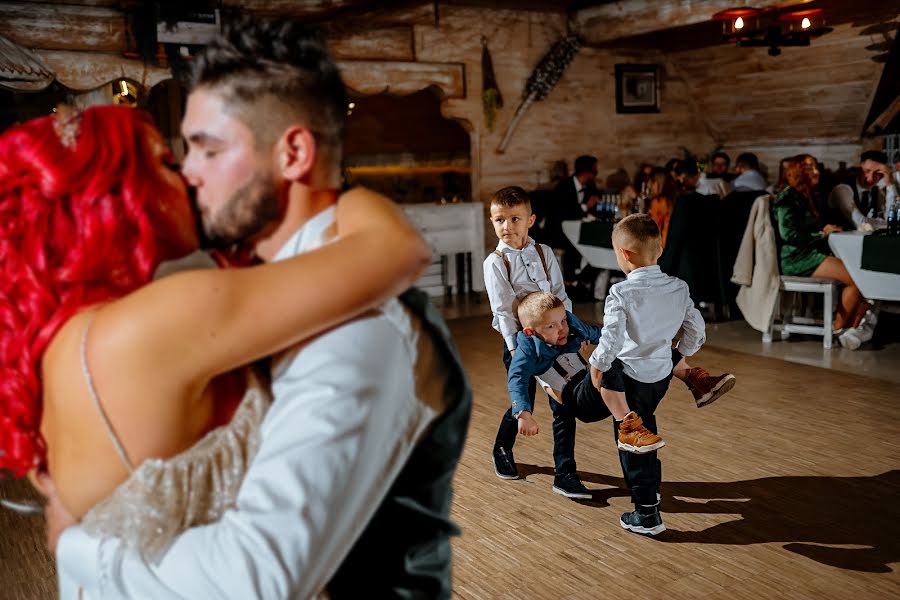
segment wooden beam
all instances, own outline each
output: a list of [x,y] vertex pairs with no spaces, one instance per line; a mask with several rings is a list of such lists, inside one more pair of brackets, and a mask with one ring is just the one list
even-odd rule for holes
[[415,60],[413,31],[411,26],[395,26],[348,33],[339,33],[328,37],[329,48],[336,59],[359,59],[382,60],[411,61]]
[[299,2],[295,0],[224,0],[223,5],[224,7],[250,13],[271,15],[288,16],[298,18],[317,18],[329,16],[346,10],[372,4],[371,0],[303,0]]
[[[83,6],[106,7],[117,7],[126,3],[121,0],[61,0],[52,4],[59,5]],[[46,0],[22,0],[20,1],[33,4],[46,3]]]
[[350,60],[338,62],[340,67],[345,84],[351,89],[361,94],[370,94],[387,93],[399,95],[407,95],[434,85],[440,88],[445,98],[465,98],[465,80],[464,63],[436,63]]
[[872,122],[867,131],[868,134],[877,134],[886,127],[887,127],[900,111],[900,95]]
[[[575,13],[573,21],[588,45],[599,44],[622,38],[709,21],[715,13],[735,6],[735,0],[669,0],[664,2],[657,0],[620,0],[598,6],[582,9]],[[737,3],[756,8],[765,8],[773,5],[772,0],[749,0]],[[810,0],[788,0],[779,4],[785,6],[804,3]]]
[[433,24],[435,16],[434,2],[423,0],[395,0],[387,2],[375,2],[371,0],[263,0],[224,0],[223,4],[226,8],[244,13],[259,15],[287,17],[316,22],[326,27],[341,24],[357,23],[366,27],[397,24],[416,25]]
[[37,3],[33,2],[0,2],[0,34],[25,47],[33,48],[69,50],[91,50],[99,52],[122,52],[125,47],[125,16],[121,11],[110,8]]
[[60,50],[37,50],[36,54],[55,72],[57,81],[71,89],[81,91],[93,89],[116,79],[127,78],[143,85],[148,89],[160,81],[172,78],[171,72],[167,69],[146,65],[142,61],[129,59],[118,55],[89,52],[76,52]]

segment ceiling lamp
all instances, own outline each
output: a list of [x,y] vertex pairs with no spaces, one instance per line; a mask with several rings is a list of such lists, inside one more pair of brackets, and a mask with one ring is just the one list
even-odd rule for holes
[[744,7],[724,10],[713,15],[713,19],[722,21],[723,25],[723,36],[727,39],[731,40],[735,37],[745,36],[749,33],[755,32],[759,27],[759,17],[763,11],[755,8]]
[[820,8],[790,10],[742,8],[736,8],[718,12],[712,17],[723,22],[723,39],[742,47],[767,47],[770,56],[780,56],[782,47],[809,46],[812,39],[833,30],[825,26],[824,10]]

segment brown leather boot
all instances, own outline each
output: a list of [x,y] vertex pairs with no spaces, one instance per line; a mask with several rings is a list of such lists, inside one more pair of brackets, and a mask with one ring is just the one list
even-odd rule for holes
[[687,370],[684,382],[692,393],[698,408],[705,406],[715,401],[733,388],[736,381],[736,377],[728,372],[719,376],[711,376],[704,368],[696,367]]
[[618,448],[627,452],[638,454],[642,454],[654,451],[666,444],[661,437],[653,433],[644,427],[641,418],[633,411],[628,413],[621,423],[619,428],[618,437]]

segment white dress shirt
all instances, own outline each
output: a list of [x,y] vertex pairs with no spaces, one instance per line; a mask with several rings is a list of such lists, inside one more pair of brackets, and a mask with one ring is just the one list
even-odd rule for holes
[[586,191],[584,186],[581,183],[577,176],[572,176],[576,193],[576,197],[579,204],[583,212],[587,213],[586,200],[585,195]]
[[732,186],[735,191],[764,191],[767,185],[763,176],[757,171],[753,169],[748,169],[732,180]]
[[[849,184],[839,184],[831,190],[828,199],[828,205],[839,210],[843,216],[853,223],[857,230],[864,231],[870,231],[886,226],[886,220],[879,218],[871,217],[861,212],[854,198],[854,192]],[[885,195],[883,189],[870,210],[874,214],[880,209]],[[868,191],[871,195],[871,191],[859,186],[860,195]]]
[[687,357],[696,353],[705,341],[705,323],[690,297],[688,287],[683,280],[664,274],[657,264],[636,269],[627,275],[626,280],[611,286],[606,302],[600,341],[589,359],[590,364],[602,372],[608,370],[614,359],[619,358],[623,364],[625,374],[639,382],[652,383],[665,379],[672,370],[671,343],[682,327],[684,331],[678,347],[682,355]]
[[[236,507],[217,522],[183,532],[157,565],[146,562],[115,539],[93,539],[80,526],[65,530],[57,548],[61,600],[79,599],[79,583],[86,599],[138,598],[231,599],[307,599],[320,594],[369,521],[414,448],[443,407],[430,406],[415,394],[416,382],[425,377],[440,378],[432,372],[416,373],[418,325],[397,300],[391,300],[378,312],[357,319],[283,353],[273,360],[273,403],[261,426],[261,445],[240,489]],[[318,246],[334,215],[330,208],[306,223],[279,252],[277,261]]]
[[501,240],[496,249],[507,258],[510,266],[508,271],[503,259],[495,253],[488,255],[483,264],[485,284],[493,316],[492,321],[493,328],[502,334],[508,350],[516,349],[516,335],[521,329],[517,316],[517,309],[519,301],[530,293],[541,291],[550,292],[562,300],[567,310],[571,312],[572,304],[566,293],[561,271],[552,249],[541,243],[544,259],[550,274],[549,280],[533,240],[529,237],[525,246],[521,250],[515,249]]
[[696,191],[701,194],[706,195],[718,195],[720,199],[728,195],[731,190],[730,184],[721,178],[714,177],[708,178],[704,175],[702,175],[698,181]]

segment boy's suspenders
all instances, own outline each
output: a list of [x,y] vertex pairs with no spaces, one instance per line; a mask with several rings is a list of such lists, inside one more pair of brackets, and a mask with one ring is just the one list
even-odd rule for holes
[[[552,282],[548,265],[547,264],[541,244],[535,243],[535,248],[536,250],[542,265],[548,282]],[[495,250],[493,253],[501,257],[507,271],[508,280],[511,280],[511,265],[508,258],[499,250]]]

